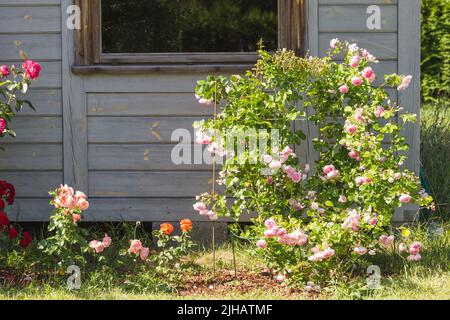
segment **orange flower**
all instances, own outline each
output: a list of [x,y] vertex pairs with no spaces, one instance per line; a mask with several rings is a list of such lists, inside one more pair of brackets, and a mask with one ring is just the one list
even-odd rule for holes
[[172,224],[168,223],[164,223],[160,225],[160,231],[167,235],[170,235],[174,230],[174,228]]
[[192,230],[192,221],[188,219],[184,219],[180,221],[180,227],[183,232],[188,232]]

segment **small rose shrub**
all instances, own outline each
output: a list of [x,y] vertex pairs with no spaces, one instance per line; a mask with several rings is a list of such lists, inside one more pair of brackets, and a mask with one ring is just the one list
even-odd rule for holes
[[[196,95],[200,103],[211,104],[216,101],[220,106],[217,118],[204,120],[193,124],[197,131],[197,142],[209,146],[208,150],[217,157],[225,156],[226,160],[219,175],[218,184],[225,186],[225,192],[213,196],[207,193],[198,196],[193,209],[214,220],[222,216],[230,216],[237,220],[242,213],[258,213],[253,226],[244,234],[254,242],[257,252],[265,258],[269,266],[278,271],[280,279],[309,277],[315,274],[324,275],[336,265],[346,263],[351,266],[356,262],[365,260],[392,245],[395,237],[390,233],[394,210],[405,204],[414,204],[424,207],[432,207],[432,198],[426,194],[415,174],[404,167],[408,146],[401,130],[416,118],[390,99],[385,89],[407,90],[412,76],[386,75],[381,86],[374,86],[374,81],[382,76],[376,75],[371,66],[379,61],[366,50],[334,38],[328,56],[323,58],[309,57],[296,57],[293,52],[281,50],[272,55],[262,50],[255,68],[244,76],[210,77],[197,83]],[[293,130],[294,120],[297,124],[301,121],[317,129],[317,136],[312,142],[314,151],[309,154],[309,163],[305,163],[305,154],[294,154],[294,147],[303,145],[306,134],[299,129]],[[278,131],[280,135],[276,138],[267,134],[266,147],[256,151],[251,148],[253,135],[239,136],[239,132]],[[420,260],[419,251],[412,249],[410,261]],[[340,57],[343,63],[334,62],[332,57]],[[240,150],[234,145],[236,141],[245,147]],[[420,248],[417,244],[411,244],[410,248]]]

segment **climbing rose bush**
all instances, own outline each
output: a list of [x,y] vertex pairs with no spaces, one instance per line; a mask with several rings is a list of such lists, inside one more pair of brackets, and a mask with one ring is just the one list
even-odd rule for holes
[[[215,221],[216,217],[230,216],[237,220],[242,213],[257,213],[253,226],[245,231],[245,236],[254,241],[256,251],[266,259],[268,265],[278,271],[280,279],[301,277],[316,274],[323,269],[327,270],[343,261],[352,263],[389,249],[395,238],[390,232],[395,209],[405,204],[432,207],[432,198],[422,190],[418,178],[404,166],[408,146],[401,130],[410,122],[415,121],[416,116],[405,112],[404,107],[392,101],[386,89],[407,90],[413,77],[393,74],[382,77],[374,72],[373,65],[378,62],[375,56],[356,45],[334,39],[328,55],[324,58],[310,57],[296,57],[292,51],[281,50],[272,55],[264,51],[259,51],[260,57],[253,70],[248,72],[245,77],[233,76],[229,78],[212,76],[198,82],[195,93],[201,104],[217,102],[220,106],[217,118],[194,123],[197,133],[197,142],[206,145],[213,156],[227,158],[216,182],[224,187],[224,192],[212,196],[209,192],[198,196],[193,209]],[[255,135],[239,136],[231,140],[226,138],[240,132],[270,132],[276,129],[280,133],[276,140],[267,133],[268,150],[256,152],[249,147]],[[310,126],[317,134],[315,139],[305,141],[306,135],[301,129]],[[246,146],[239,153],[233,142]],[[381,85],[373,85],[378,78]],[[340,64],[333,60],[344,60]]]

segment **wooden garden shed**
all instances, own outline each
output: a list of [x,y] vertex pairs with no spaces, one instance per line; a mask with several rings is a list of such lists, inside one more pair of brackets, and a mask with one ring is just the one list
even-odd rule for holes
[[[180,9],[180,0],[0,0],[0,63],[12,64],[27,57],[39,61],[42,66],[42,75],[30,91],[29,97],[37,111],[26,110],[19,114],[13,124],[18,134],[17,138],[1,140],[5,151],[0,154],[0,177],[13,183],[17,190],[17,201],[8,216],[17,221],[42,221],[48,219],[50,212],[48,191],[64,182],[86,192],[92,205],[86,213],[86,220],[169,221],[187,217],[201,219],[191,211],[194,196],[211,188],[211,166],[201,164],[176,166],[171,161],[171,132],[178,128],[192,129],[192,122],[211,114],[210,109],[199,106],[193,94],[196,81],[211,73],[226,74],[243,73],[255,60],[255,43],[248,39],[260,32],[254,23],[260,23],[269,46],[285,47],[303,53],[308,51],[312,55],[321,55],[327,50],[330,40],[335,37],[356,42],[381,59],[375,70],[378,74],[395,72],[414,75],[412,88],[399,94],[391,89],[391,93],[409,112],[419,112],[420,10],[420,0],[259,0],[263,7],[259,8],[260,18],[245,22],[220,20],[221,14],[205,8],[192,9],[207,3],[219,2],[226,10],[228,2],[240,6],[237,12],[249,12],[244,0],[184,1],[193,5]],[[408,126],[406,132],[411,148],[407,167],[419,171],[419,124]],[[238,41],[230,40],[236,29],[249,33]],[[190,13],[183,23],[177,15],[181,11]],[[397,213],[396,220],[406,219],[405,210]],[[219,26],[230,28],[221,33],[213,28]],[[138,9],[141,4],[145,9],[156,8],[156,13]],[[181,27],[187,20],[192,29],[188,30]],[[174,19],[164,18],[166,14],[174,14]],[[172,4],[177,11],[163,6]],[[308,148],[305,148],[304,157],[308,158]],[[211,32],[202,33],[206,28],[212,28]],[[210,46],[205,38],[213,39]],[[81,14],[78,27],[76,17]],[[377,26],[377,13],[381,17]]]

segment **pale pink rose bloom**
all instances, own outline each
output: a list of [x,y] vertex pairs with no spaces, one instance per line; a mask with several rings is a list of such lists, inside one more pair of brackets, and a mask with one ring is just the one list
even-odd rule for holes
[[211,210],[211,211],[208,212],[207,215],[211,221],[213,221],[218,220],[218,216],[217,213]]
[[281,237],[287,234],[287,232],[284,228],[280,228],[277,233],[277,235]]
[[349,87],[346,85],[341,85],[343,86],[339,87],[339,91],[341,94],[345,94],[349,92]]
[[348,48],[349,52],[354,53],[358,51],[359,49],[357,45],[355,44],[357,43],[353,43],[349,45]]
[[283,167],[283,171],[289,176],[290,176],[296,172],[296,171],[293,167],[284,165]]
[[379,241],[382,245],[386,246],[386,247],[391,245],[395,239],[394,236],[391,235],[391,236],[382,235],[379,240]]
[[212,141],[212,137],[203,132],[199,131],[197,131],[196,134],[196,141],[198,144],[207,145],[211,143]]
[[362,76],[368,80],[370,81],[368,82],[373,82],[375,80],[376,76],[376,75],[372,68],[370,67],[366,67],[362,72]]
[[349,157],[350,157],[355,160],[359,160],[358,161],[360,160],[360,155],[357,151],[353,150],[352,150],[348,153]]
[[134,239],[136,240],[130,240],[130,248],[128,250],[129,253],[132,253],[137,255],[143,247],[141,242],[142,241]]
[[277,169],[281,167],[282,165],[282,163],[280,161],[274,160],[269,164],[269,167],[272,169]]
[[404,243],[400,243],[398,247],[399,252],[406,252],[408,249],[407,245]]
[[385,110],[382,106],[378,106],[376,111],[375,112],[375,116],[378,118],[382,117],[385,111]]
[[369,255],[374,256],[376,255],[376,251],[374,250],[370,250],[368,253]]
[[103,246],[106,248],[110,247],[111,243],[112,243],[112,239],[108,236],[109,235],[105,233],[104,237],[102,241]]
[[95,247],[99,241],[95,240],[93,240],[89,242],[89,246],[90,248],[95,249]]
[[195,211],[203,211],[207,209],[207,206],[202,202],[198,202],[194,204],[193,207]]
[[270,218],[270,219],[265,220],[264,225],[265,223],[265,227],[268,229],[271,229],[275,227],[276,225],[276,224],[275,220]]
[[369,222],[370,225],[375,226],[378,222],[378,218],[374,217],[370,219]]
[[410,203],[412,199],[412,197],[408,194],[402,194],[399,198],[400,202],[404,203],[405,204]]
[[363,82],[362,78],[360,77],[356,77],[358,76],[354,77],[351,80],[353,85],[359,87],[357,86],[361,86]]
[[355,121],[360,122],[364,122],[363,115],[362,116],[363,110],[359,108],[359,109],[356,110],[354,117]]
[[290,175],[291,180],[295,183],[297,183],[301,181],[302,177],[298,172],[296,172]]
[[150,249],[147,247],[142,247],[140,251],[140,259],[143,261],[147,260],[147,259],[149,255]]
[[276,276],[275,280],[280,283],[284,282],[286,278],[284,275],[280,274]]
[[336,48],[339,43],[339,39],[335,38],[331,40],[330,43],[330,47],[334,49]]
[[64,185],[60,185],[60,188],[58,190],[58,194],[67,194],[74,195],[74,189],[70,187],[66,184]]
[[273,228],[268,230],[267,229],[264,233],[264,236],[267,238],[273,238],[277,236],[278,230],[277,230]]
[[210,210],[207,209],[199,211],[199,215],[202,216],[208,216],[209,211]]
[[328,165],[323,168],[323,173],[326,174],[327,174],[335,170],[335,169],[334,165]]
[[201,104],[203,106],[210,106],[212,102],[211,101],[211,100],[203,98],[201,98],[198,100],[199,104]]
[[360,61],[360,57],[359,56],[355,56],[351,58],[350,61],[350,66],[355,68],[359,66]]
[[402,79],[402,81],[401,85],[399,85],[397,89],[400,91],[405,90],[408,88],[412,80],[412,76],[410,75],[407,76]]
[[319,208],[319,204],[317,202],[313,202],[312,204],[311,202],[311,208],[314,210],[318,210]]
[[85,195],[86,194],[80,191],[76,191],[75,196],[75,197],[77,200],[78,201],[80,199],[85,199],[88,197]]
[[365,255],[367,253],[367,249],[364,247],[355,247],[354,250],[354,252],[358,254],[359,255]]
[[338,178],[339,176],[339,172],[338,170],[334,170],[328,173],[327,174],[327,179],[328,179],[332,180]]
[[261,239],[257,241],[256,246],[261,249],[262,249],[266,248],[267,244],[267,242],[263,239]]
[[269,163],[273,160],[272,156],[267,154],[268,155],[264,155],[263,157],[263,161],[266,163]]
[[420,261],[422,257],[421,256],[420,254],[414,254],[416,255],[412,255],[408,256],[407,260],[411,262],[415,262]]
[[292,241],[292,244],[295,245],[302,246],[306,244],[308,240],[308,235],[307,235],[300,230],[296,230],[289,235]]
[[346,130],[347,132],[347,133],[351,134],[355,134],[357,132],[357,128],[356,125],[352,124],[353,125],[349,125]]
[[360,223],[361,217],[356,210],[353,210],[349,211],[348,217],[345,219],[342,225],[342,228],[345,229],[349,229],[351,228],[355,232],[359,230]]
[[89,202],[84,198],[80,198],[77,203],[76,205],[80,210],[84,211],[88,209],[89,207]]
[[346,203],[347,202],[347,198],[343,195],[340,195],[339,200],[338,199],[339,203]]

